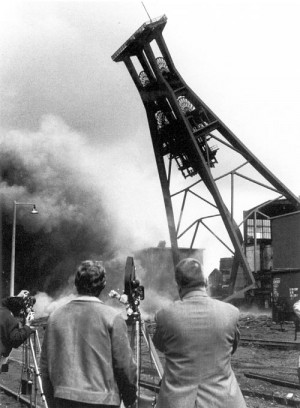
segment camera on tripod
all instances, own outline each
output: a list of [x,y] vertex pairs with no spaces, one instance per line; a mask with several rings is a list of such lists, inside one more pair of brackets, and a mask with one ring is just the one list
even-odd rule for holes
[[127,257],[125,269],[124,286],[124,291],[122,295],[121,295],[113,289],[108,295],[113,298],[117,298],[120,302],[126,305],[127,312],[128,318],[138,318],[140,314],[139,309],[140,300],[144,300],[144,286],[140,285],[140,281],[136,278],[135,271],[136,271],[133,257]]
[[[135,404],[136,408],[145,407],[152,408],[155,404],[156,396],[153,398],[145,395],[141,395],[140,391],[140,387],[143,386],[147,388],[146,383],[141,381],[141,371],[142,357],[141,348],[142,344],[141,340],[144,339],[145,344],[148,349],[151,363],[153,363],[156,369],[158,376],[161,381],[163,374],[163,367],[160,361],[150,336],[147,330],[145,323],[142,318],[139,308],[140,301],[144,299],[144,286],[140,285],[140,281],[136,277],[135,273],[136,271],[133,258],[131,257],[127,257],[125,269],[124,287],[124,291],[122,295],[113,290],[109,294],[110,297],[119,299],[117,300],[126,305],[128,319],[127,322],[131,336],[131,346],[134,351],[137,367],[137,393],[138,397]],[[157,386],[150,386],[149,390],[157,394]]]
[[144,300],[144,286],[140,285],[140,281],[136,278],[135,271],[136,271],[133,258],[128,256],[127,259],[125,268],[124,289],[124,293],[128,298],[128,303],[134,312],[140,304],[140,300]]

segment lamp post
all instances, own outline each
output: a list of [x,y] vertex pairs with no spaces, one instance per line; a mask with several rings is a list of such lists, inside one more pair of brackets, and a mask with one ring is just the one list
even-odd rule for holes
[[10,296],[14,296],[14,292],[15,274],[15,253],[16,233],[16,224],[17,206],[32,206],[31,214],[38,214],[38,210],[36,209],[36,205],[33,203],[28,203],[18,202],[14,201],[13,220],[12,242],[11,265],[10,288]]

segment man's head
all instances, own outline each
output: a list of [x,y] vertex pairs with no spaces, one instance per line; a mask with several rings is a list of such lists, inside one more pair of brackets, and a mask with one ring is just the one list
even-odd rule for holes
[[185,258],[178,263],[175,269],[175,279],[179,289],[186,289],[200,287],[207,287],[207,280],[204,275],[201,265],[199,261],[193,258]]
[[88,260],[82,262],[78,268],[76,274],[75,281],[75,285],[79,294],[82,295],[94,296],[98,297],[106,284],[106,272],[101,262],[99,261],[94,261]]

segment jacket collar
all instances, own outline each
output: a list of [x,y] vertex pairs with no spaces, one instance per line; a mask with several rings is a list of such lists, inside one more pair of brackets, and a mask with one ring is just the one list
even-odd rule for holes
[[182,299],[185,299],[193,297],[207,297],[208,295],[206,289],[202,287],[198,287],[200,288],[194,288],[192,289],[188,292],[183,295]]

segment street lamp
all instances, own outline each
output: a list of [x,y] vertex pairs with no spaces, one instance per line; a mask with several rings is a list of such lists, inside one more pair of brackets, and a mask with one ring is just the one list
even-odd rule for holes
[[10,288],[10,296],[14,296],[15,266],[15,252],[16,232],[16,222],[17,206],[32,206],[31,214],[38,214],[38,210],[36,209],[36,205],[32,203],[28,203],[18,202],[14,201],[13,222],[12,243],[11,264]]

